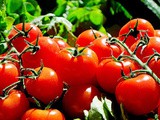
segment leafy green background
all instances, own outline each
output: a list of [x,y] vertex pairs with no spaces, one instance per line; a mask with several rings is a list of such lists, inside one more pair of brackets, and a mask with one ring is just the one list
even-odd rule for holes
[[[44,0],[0,0],[0,41],[2,44],[2,48],[7,47],[6,44],[4,47],[5,38],[3,37],[8,35],[7,34],[13,25],[22,22],[31,22],[38,17],[45,15],[42,20],[41,18],[42,24],[38,26],[43,29],[43,33],[46,34],[49,27],[54,32],[63,37],[67,38],[66,33],[67,27],[70,27],[70,25],[66,26],[66,22],[67,23],[71,22],[72,26],[71,32],[76,36],[77,36],[83,31],[87,29],[93,28],[105,33],[109,33],[113,36],[117,36],[120,29],[123,25],[131,19],[136,18],[143,18],[149,21],[153,25],[155,29],[160,29],[160,0]],[[48,17],[48,13],[52,13],[54,17]],[[60,17],[64,17],[63,21]],[[54,23],[53,25],[53,21],[55,21]]]
[[[100,3],[99,5],[100,5],[99,9],[100,9],[105,18],[105,20],[103,23],[104,28],[113,35],[117,35],[117,33],[121,26],[122,26],[128,21],[133,18],[141,17],[142,18],[146,19],[152,23],[155,29],[160,29],[160,1],[158,0],[45,0],[47,1],[44,3],[41,1],[43,0],[37,0],[42,9],[42,14],[45,14],[49,12],[53,12],[58,9],[59,11],[64,12],[66,7],[66,2],[77,1],[81,2],[82,1],[86,4],[85,6],[89,6],[89,4],[91,9],[93,4],[99,6],[95,3]],[[71,19],[70,17],[75,15],[80,16],[85,13],[86,14],[84,9],[78,9],[73,12],[73,13],[69,15],[69,19]],[[90,20],[94,22],[97,21],[99,21],[99,25],[101,20],[96,20],[101,18],[92,16],[95,12],[95,14],[100,12],[96,11],[92,12],[91,11],[91,18]],[[83,23],[85,24],[80,24],[81,26],[81,31],[88,28],[87,24],[88,25],[91,25],[87,22]],[[93,29],[94,28],[99,29],[99,27],[92,25]],[[84,6],[82,5],[80,5],[79,8],[83,8]],[[72,20],[73,22],[75,18],[73,16]],[[79,32],[75,34],[79,34]],[[97,15],[101,16],[100,14]],[[78,13],[78,14],[75,13],[79,12]],[[63,14],[58,14],[61,15]]]

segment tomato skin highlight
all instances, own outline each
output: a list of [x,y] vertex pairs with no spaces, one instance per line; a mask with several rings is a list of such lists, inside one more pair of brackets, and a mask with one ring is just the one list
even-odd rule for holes
[[64,96],[63,101],[62,99],[62,104],[64,112],[66,115],[67,116],[71,118],[80,118],[84,119],[84,115],[83,110],[88,110],[90,109],[90,105],[92,101],[92,99],[96,96],[100,97],[101,95],[100,91],[94,86],[92,85],[79,85],[75,86],[71,86],[68,90]]
[[3,63],[5,64],[0,64],[0,92],[1,96],[2,94],[3,89],[7,87],[7,86],[12,84],[13,83],[18,81],[18,79],[19,73],[17,68],[14,64],[10,63]]
[[[57,98],[58,97],[60,97],[63,91],[63,83],[58,77],[56,73],[53,69],[46,67],[44,67],[41,72],[39,76],[35,79],[29,78],[25,79],[25,83],[26,89],[28,93],[36,98],[42,102],[46,104],[47,104],[51,101]],[[41,68],[36,68],[35,71],[37,71]]]
[[131,78],[127,80],[121,82],[117,85],[115,94],[116,96],[116,98],[119,104],[122,104],[125,110],[130,113],[134,115],[144,115],[149,113],[157,108],[159,100],[160,94],[160,87],[158,83],[149,75],[145,74],[141,74],[136,77],[132,78]]
[[25,94],[20,91],[14,90],[12,90],[7,97],[8,98],[2,99],[0,99],[0,120],[21,120],[22,115],[29,109],[29,104],[28,100],[25,95]]
[[108,42],[108,38],[106,37],[100,37],[102,38],[98,38],[92,42],[90,44],[89,48],[93,50],[97,55],[99,60],[99,62],[106,58],[110,57],[112,56],[117,57],[125,50],[117,44],[111,44]]
[[160,37],[160,29],[155,29],[154,32],[154,36],[159,37]]
[[[16,49],[20,52],[24,49],[27,44],[26,44],[24,40],[28,40],[26,41],[31,42],[37,39],[38,36],[41,37],[43,36],[42,32],[38,27],[33,24],[29,23],[25,23],[25,31],[30,30],[28,29],[32,28],[28,33],[28,37],[22,36],[20,36],[16,38],[12,41],[12,43]],[[10,39],[18,33],[14,28],[10,31],[8,38]],[[18,23],[20,24],[15,25],[15,28],[21,31],[23,27],[23,23]]]
[[51,40],[54,40],[58,45],[60,49],[60,50],[67,47],[70,47],[70,45],[66,42],[63,40],[59,38],[54,38]]
[[[136,52],[136,56],[144,62],[146,62],[147,61],[149,56],[153,54],[154,54],[154,50],[156,50],[159,54],[160,52],[160,45],[159,47],[160,41],[160,37],[149,37],[149,41],[145,48],[143,50],[142,46],[138,47],[137,51]],[[131,51],[134,51],[139,42],[138,40],[137,42],[136,42],[130,47]]]
[[[120,29],[119,34],[119,36],[118,34],[120,40],[123,41],[125,39],[125,35],[124,37],[123,35],[128,33],[130,30],[131,27],[133,29],[135,26],[138,19],[138,21],[137,30],[140,31],[145,30],[146,32],[142,32],[142,36],[145,36],[143,35],[147,32],[147,34],[149,37],[153,37],[154,35],[154,28],[150,22],[145,19],[141,18],[137,18],[133,19],[128,22]],[[126,42],[124,43],[126,43],[128,47],[132,47],[130,46],[133,45],[136,41],[140,39],[140,33],[137,33],[137,37],[135,37],[131,35],[128,36]]]
[[31,109],[30,109],[24,113],[24,114],[21,120],[65,120],[65,118],[63,114],[63,112],[62,114],[59,110],[55,109],[49,109],[45,110],[33,108]]
[[117,61],[111,58],[108,58],[103,60],[99,63],[99,66],[98,66],[96,75],[98,83],[102,89],[106,92],[113,94],[115,93],[116,85],[117,87],[118,83],[124,80],[121,73],[122,71],[122,69],[125,75],[129,75],[130,71],[130,69],[135,70],[139,69],[139,66],[135,64],[135,62],[131,60],[128,59],[120,61]]
[[79,33],[79,37],[78,35],[76,42],[76,45],[80,47],[84,47],[90,45],[90,43],[94,41],[96,39],[102,37],[106,37],[108,36],[96,30],[89,29],[84,31],[80,34]]
[[[60,49],[56,42],[51,39],[52,38],[46,37],[39,37],[38,44],[38,46],[41,48],[34,54],[31,52],[27,52],[22,55],[22,59],[23,67],[26,68],[36,68],[40,66],[41,65],[41,61],[44,65],[44,66],[49,67],[53,69],[54,69],[54,67],[56,63],[55,57]],[[31,43],[35,45],[36,41],[34,41]]]
[[[96,84],[96,69],[98,65],[98,58],[95,52],[88,48],[79,47],[77,50],[79,51],[83,49],[84,49],[81,55],[76,56],[75,57],[71,51],[73,51],[77,48],[73,47],[71,47],[64,49],[60,50],[57,56],[57,60],[56,58],[57,63],[55,67],[55,69],[59,77],[70,86],[74,85],[89,84]],[[69,49],[71,50],[68,50]]]

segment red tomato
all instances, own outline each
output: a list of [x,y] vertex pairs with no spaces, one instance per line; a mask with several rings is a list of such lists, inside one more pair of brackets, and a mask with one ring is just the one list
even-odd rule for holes
[[[151,23],[145,19],[139,18],[135,18],[137,19],[133,19],[131,20],[122,27],[119,32],[119,38],[122,42],[125,38],[124,34],[125,35],[129,33],[128,32],[131,30],[129,29],[135,29],[133,33],[128,36],[125,43],[129,46],[127,47],[129,47],[138,40],[140,39],[140,33],[143,37],[145,33],[149,34],[147,35],[151,37],[154,36],[154,29]],[[138,23],[137,27],[135,28],[136,25],[137,21]],[[147,31],[145,32],[139,32],[141,31]]]
[[155,29],[154,32],[154,36],[160,37],[160,29]]
[[119,61],[113,60],[115,59],[107,58],[109,59],[105,59],[99,63],[99,65],[97,69],[97,75],[96,73],[97,79],[97,80],[101,88],[105,91],[111,93],[115,93],[115,90],[118,83],[124,80],[122,77],[121,73],[122,71],[122,69],[125,75],[129,75],[130,73],[130,69],[135,70],[139,68],[135,63],[135,62],[128,59],[123,60]]
[[79,85],[77,86],[71,86],[64,96],[64,97],[62,101],[62,103],[63,109],[66,115],[67,116],[71,118],[80,118],[84,119],[84,115],[83,110],[88,110],[90,109],[90,105],[92,101],[92,99],[96,96],[100,97],[101,94],[99,90],[95,87],[91,85]]
[[121,82],[117,85],[115,94],[117,99],[118,103],[123,105],[125,110],[126,110],[130,113],[136,115],[142,115],[147,114],[154,110],[157,107],[160,95],[160,87],[158,83],[149,75],[145,74],[141,74],[137,76]]
[[21,120],[65,120],[65,118],[63,114],[63,113],[56,109],[50,109],[44,110],[33,108],[31,109],[30,109],[27,111],[26,111]]
[[[144,62],[146,62],[148,59],[150,55],[154,54],[154,50],[155,50],[160,53],[160,44],[159,46],[160,42],[160,37],[149,37],[149,41],[147,45],[144,47],[142,47],[142,46],[137,49],[136,54],[138,58],[139,58]],[[132,50],[130,51],[134,51],[139,42],[138,40],[137,42],[132,45],[130,49]]]
[[2,94],[3,89],[7,87],[9,85],[13,83],[18,81],[18,79],[19,73],[17,68],[14,64],[10,63],[2,63],[4,64],[0,64],[0,94]]
[[[51,101],[55,99],[56,97],[60,97],[62,93],[63,89],[63,82],[59,79],[58,78],[58,77],[55,71],[50,68],[44,67],[41,72],[39,76],[35,79],[31,78],[27,78],[25,81],[25,83],[26,89],[28,93],[36,98],[42,102],[46,104],[47,104]],[[41,68],[36,68],[35,71],[37,71]]]
[[160,104],[158,107],[158,119],[160,119]]
[[152,60],[148,63],[148,65],[155,74],[160,78],[160,71],[159,73],[160,67],[160,59],[157,59],[157,60],[153,58],[154,59],[150,59]]
[[[43,36],[41,31],[38,27],[33,24],[29,23],[25,23],[24,26],[24,31],[23,31],[23,23],[18,23],[20,24],[15,25],[16,30],[17,29],[24,32],[25,30],[26,34],[27,33],[25,36],[20,35],[22,36],[19,36],[12,40],[12,43],[16,49],[20,52],[25,48],[26,44],[24,40],[28,40],[26,41],[31,42],[35,40],[35,38],[36,40],[39,35],[39,37]],[[10,39],[15,36],[18,32],[13,28],[10,32],[8,38]],[[28,33],[26,32],[30,29],[31,29]]]
[[[14,52],[9,54],[8,56],[7,52],[4,53],[0,55],[0,60],[2,60],[5,59],[5,62],[14,64],[17,68],[20,73],[20,66],[18,61],[20,60],[18,59],[18,54],[17,53],[14,53]],[[15,59],[12,61],[11,59]],[[15,61],[14,60],[15,60]]]
[[62,39],[58,38],[54,38],[51,40],[54,40],[58,45],[60,49],[67,48],[65,47],[70,47],[70,45]]
[[13,89],[5,99],[0,99],[0,120],[21,120],[22,115],[29,109],[29,104],[28,100],[25,95],[25,94],[20,91],[14,90]]
[[96,30],[88,29],[90,30],[86,30],[84,31],[77,37],[76,44],[78,46],[84,47],[88,45],[96,39],[102,37],[106,37],[108,36]]
[[90,43],[90,44],[89,48],[93,50],[97,55],[99,59],[99,61],[101,61],[106,58],[111,57],[112,55],[116,57],[117,57],[125,50],[117,44],[110,44],[107,37],[102,37],[100,38],[99,38]]
[[[39,37],[38,44],[38,45],[40,49],[34,54],[31,52],[27,52],[22,55],[22,59],[23,65],[25,68],[36,68],[40,66],[41,62],[43,62],[44,66],[49,67],[53,69],[54,69],[54,65],[56,64],[55,57],[57,53],[60,49],[55,41],[54,42],[51,38],[47,37]],[[36,40],[31,43],[35,45]]]
[[70,47],[68,48],[60,50],[57,56],[55,69],[57,73],[62,80],[70,85],[74,85],[87,84],[93,84],[95,81],[95,77],[96,69],[98,65],[98,58],[95,52],[88,48],[79,47],[79,48]]

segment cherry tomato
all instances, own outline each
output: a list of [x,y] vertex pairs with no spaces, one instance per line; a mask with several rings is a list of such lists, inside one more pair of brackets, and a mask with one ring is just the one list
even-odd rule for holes
[[[145,19],[139,18],[135,18],[137,19],[133,19],[131,20],[123,26],[122,27],[119,32],[119,39],[123,41],[125,38],[124,34],[125,35],[128,34],[130,30],[130,29],[134,29],[134,32],[127,37],[126,42],[125,42],[128,46],[129,47],[138,40],[140,39],[141,35],[144,36],[144,34],[148,33],[146,34],[151,37],[154,36],[154,28],[150,22]],[[135,27],[136,25],[137,23],[137,27]],[[145,31],[147,32],[142,32]]]
[[158,107],[158,119],[160,119],[160,104]]
[[[149,37],[149,41],[147,45],[144,47],[142,47],[142,46],[137,49],[136,54],[138,58],[139,58],[144,62],[146,62],[148,59],[150,55],[154,54],[154,50],[160,53],[160,45],[159,47],[160,41],[160,37]],[[134,51],[139,42],[138,40],[137,42],[132,45],[130,49],[132,50],[130,51]]]
[[62,39],[58,38],[54,38],[51,40],[54,40],[58,45],[60,49],[67,48],[65,47],[70,47],[70,45]]
[[[48,104],[48,103],[56,98],[61,96],[63,89],[63,83],[60,79],[59,80],[57,75],[56,73],[53,69],[46,67],[44,67],[41,72],[39,76],[38,77],[34,79],[35,78],[27,78],[25,81],[25,83],[26,89],[28,93],[36,98],[42,102],[46,104]],[[35,71],[37,71],[41,68],[36,68]]]
[[160,78],[160,71],[159,73],[160,67],[160,59],[157,59],[157,60],[153,58],[153,59],[150,60],[148,64],[148,65],[155,74]]
[[[39,37],[43,36],[42,32],[41,31],[38,27],[33,24],[29,23],[25,23],[24,26],[24,31],[26,32],[30,29],[31,29],[27,34],[27,36],[19,36],[12,40],[12,43],[16,49],[20,52],[24,49],[27,44],[26,44],[24,40],[28,40],[26,41],[31,42],[35,40],[35,38],[36,40],[39,35]],[[20,24],[15,25],[15,27],[17,30],[16,30],[13,28],[10,32],[8,38],[10,39],[14,37],[18,32],[16,31],[18,30],[23,31],[23,23],[18,23]]]
[[67,116],[71,118],[79,118],[84,119],[84,115],[83,110],[88,110],[90,109],[90,105],[92,101],[92,99],[96,96],[100,97],[101,94],[99,90],[95,87],[91,85],[79,85],[77,86],[71,86],[64,96],[63,101],[62,99],[62,103],[63,109],[66,115]]
[[60,50],[57,56],[55,69],[59,77],[65,82],[70,85],[90,84],[94,84],[95,83],[95,79],[96,69],[98,65],[98,58],[95,52],[88,48],[81,47],[77,48],[73,47],[71,47],[64,49]]
[[99,61],[101,61],[106,58],[111,57],[112,55],[116,57],[117,57],[125,50],[117,44],[110,44],[107,37],[100,37],[102,38],[98,38],[92,42],[90,44],[89,48],[93,50],[97,55],[99,59]]
[[[20,66],[18,56],[18,54],[13,52],[14,53],[10,53],[9,56],[7,52],[4,53],[0,55],[0,60],[6,59],[5,60],[5,62],[14,64],[17,68],[20,74]],[[10,60],[13,59],[15,60]]]
[[13,91],[10,91],[9,95],[4,99],[0,99],[0,120],[21,120],[22,115],[29,109],[29,104],[28,100],[25,95],[25,94],[20,91],[15,90],[11,90]]
[[106,37],[108,36],[96,30],[88,29],[90,30],[86,30],[84,31],[77,37],[76,44],[78,46],[84,47],[87,46],[96,39],[100,37],[102,37],[106,36]]
[[155,29],[154,32],[154,36],[160,37],[160,29]]
[[0,94],[2,94],[3,89],[7,87],[9,85],[13,83],[18,81],[18,79],[19,73],[17,68],[14,64],[10,63],[2,63],[4,64],[0,64]]
[[[22,55],[22,59],[23,65],[25,68],[36,68],[40,66],[41,62],[43,62],[44,66],[49,67],[53,69],[54,69],[54,66],[56,63],[55,57],[58,52],[60,49],[55,41],[54,42],[51,38],[47,37],[39,37],[38,43],[39,49],[36,53],[33,54],[31,51],[27,52]],[[36,43],[36,41],[33,41],[32,44],[35,45]]]
[[159,101],[160,93],[160,87],[158,83],[149,75],[145,74],[141,74],[137,76],[121,82],[117,85],[115,94],[116,96],[116,98],[119,104],[122,104],[125,110],[134,115],[144,115],[149,113],[154,110],[157,106]]
[[24,113],[24,114],[21,120],[65,120],[65,118],[62,112],[61,112],[57,109],[49,109],[45,110],[33,108],[31,109],[30,109]]
[[123,71],[125,75],[129,75],[130,74],[130,70],[135,70],[139,68],[134,61],[127,59],[122,60],[118,61],[115,60],[111,58],[107,58],[100,62],[98,68],[97,67],[97,72],[96,77],[97,75],[97,80],[101,88],[105,91],[109,93],[115,93],[116,85],[117,87],[118,83],[124,80],[121,73],[123,72],[121,71]]

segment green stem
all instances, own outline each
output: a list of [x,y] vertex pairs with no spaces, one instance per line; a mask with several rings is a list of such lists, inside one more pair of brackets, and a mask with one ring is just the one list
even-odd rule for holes
[[156,81],[157,82],[160,84],[160,80],[156,74],[151,70],[147,64],[147,63],[142,62],[129,48],[126,44],[116,38],[111,38],[111,42],[115,42],[119,44],[123,47],[124,47],[125,51],[126,49],[127,51],[131,56],[132,58],[133,56],[133,58],[138,64],[144,68],[146,72],[152,76]]
[[17,87],[21,82],[22,81],[18,81],[16,82],[15,82],[3,89],[3,93],[2,97],[0,97],[1,98],[3,99],[7,97],[10,91]]

